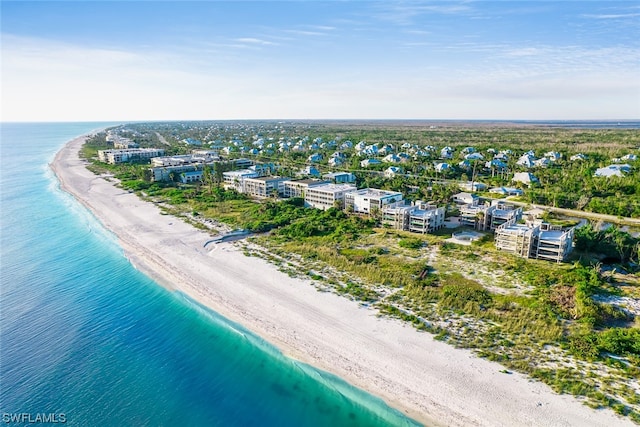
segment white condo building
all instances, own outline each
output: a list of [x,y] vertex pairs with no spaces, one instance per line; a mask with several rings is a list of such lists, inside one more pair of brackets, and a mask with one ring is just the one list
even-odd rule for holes
[[344,208],[346,195],[356,190],[356,186],[352,184],[340,184],[326,183],[326,184],[309,187],[306,192],[305,197],[305,206],[326,210],[332,207]]
[[399,202],[403,200],[403,195],[399,192],[368,188],[359,190],[353,191],[345,194],[345,207],[352,207],[355,213],[364,213],[369,214],[376,210],[382,212],[383,207]]

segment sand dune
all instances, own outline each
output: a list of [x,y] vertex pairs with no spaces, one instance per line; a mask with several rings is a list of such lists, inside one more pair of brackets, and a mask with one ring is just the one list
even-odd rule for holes
[[331,372],[385,400],[392,406],[429,425],[466,426],[620,426],[634,424],[608,410],[598,411],[590,409],[571,396],[558,395],[542,383],[534,382],[519,374],[504,375],[499,364],[475,357],[471,352],[454,348],[395,320],[376,317],[375,312],[334,294],[318,292],[308,281],[287,276],[262,259],[244,256],[232,243],[215,244],[215,250],[203,247],[209,236],[176,218],[160,214],[158,207],[116,187],[112,183],[89,172],[77,153],[85,138],[78,138],[68,143],[57,155],[52,165],[62,187],[93,212],[105,226],[117,235],[126,254],[134,265],[164,286],[179,290],[279,347],[285,354]]

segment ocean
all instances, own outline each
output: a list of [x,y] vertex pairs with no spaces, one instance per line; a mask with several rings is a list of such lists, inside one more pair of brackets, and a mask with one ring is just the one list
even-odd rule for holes
[[110,124],[104,123],[2,123],[0,135],[0,249],[0,421],[8,425],[24,425],[34,422],[62,423],[72,426],[183,426],[412,426],[418,424],[373,396],[332,375],[283,356],[277,349],[243,328],[180,294],[165,289],[135,269],[126,259],[115,238],[83,206],[61,190],[48,164],[64,143],[78,135]]

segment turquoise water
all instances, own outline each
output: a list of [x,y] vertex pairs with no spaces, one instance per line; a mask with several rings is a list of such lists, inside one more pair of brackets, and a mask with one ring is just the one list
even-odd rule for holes
[[382,401],[351,386],[333,376],[286,358],[266,342],[180,294],[167,291],[133,268],[125,258],[114,237],[97,222],[93,216],[67,194],[59,190],[56,179],[47,166],[58,149],[72,137],[102,127],[103,123],[5,124],[1,124],[1,176],[0,403],[2,422],[11,414],[62,414],[67,425],[80,426],[166,425],[179,426],[360,426],[417,425]]

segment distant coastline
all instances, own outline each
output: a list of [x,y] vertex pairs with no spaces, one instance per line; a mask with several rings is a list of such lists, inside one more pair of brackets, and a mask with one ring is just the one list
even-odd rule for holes
[[[261,118],[253,119],[196,119],[174,120],[135,120],[107,121],[99,130],[124,124],[164,122],[171,123],[219,122],[250,123],[269,122],[325,124],[362,125],[399,125],[413,127],[428,127],[432,126],[441,127],[492,127],[496,126],[503,127],[543,127],[577,129],[640,129],[640,119],[600,120],[525,120],[481,119],[309,119],[299,118],[293,119]],[[3,123],[31,123],[35,124],[42,123],[52,123],[47,121],[19,122],[8,121]]]

